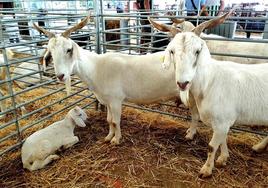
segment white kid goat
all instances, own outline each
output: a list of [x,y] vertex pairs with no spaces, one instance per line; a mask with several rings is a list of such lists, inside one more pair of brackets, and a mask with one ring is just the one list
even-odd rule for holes
[[[107,106],[107,120],[109,124],[109,134],[106,136],[105,141],[109,141],[113,144],[119,144],[121,136],[120,125],[122,102],[127,101],[142,104],[157,102],[179,97],[178,89],[175,83],[175,74],[174,69],[170,69],[167,74],[163,73],[161,66],[163,62],[164,52],[145,55],[128,55],[117,53],[108,53],[99,55],[95,53],[85,50],[80,47],[73,41],[69,37],[70,33],[86,25],[88,21],[89,17],[87,17],[77,25],[67,30],[59,36],[55,36],[54,34],[35,25],[36,29],[50,37],[48,45],[48,54],[52,55],[54,65],[56,74],[59,79],[60,80],[68,83],[71,75],[76,74],[83,82],[87,84],[89,88],[95,95],[99,101]],[[193,137],[192,132],[189,137]]]
[[60,121],[56,122],[49,126],[34,133],[26,139],[22,147],[21,154],[22,161],[23,163],[23,167],[31,171],[37,170],[45,167],[49,163],[59,158],[60,157],[54,153],[62,148],[66,149],[72,146],[80,140],[76,135],[75,137],[73,132],[76,125],[80,127],[86,127],[85,121],[87,120],[87,115],[80,107],[76,107],[70,110],[64,119]]
[[[210,52],[215,53],[222,53],[238,55],[245,55],[254,56],[267,57],[266,49],[268,48],[268,43],[249,42],[231,41],[217,40],[213,40],[213,38],[224,38],[218,35],[210,34],[208,35],[202,32],[200,36],[206,38],[212,38],[205,40],[210,51]],[[192,23],[188,21],[184,21],[184,19],[179,19],[173,18],[171,19],[173,23],[172,25],[162,24],[164,23],[159,23],[150,18],[148,18],[150,22],[154,27],[160,31],[167,32],[169,37],[172,38],[178,33],[183,32],[188,32],[192,31],[195,27]],[[267,59],[262,59],[250,58],[230,56],[224,56],[212,55],[215,59],[223,61],[233,61],[244,64],[254,64],[267,63],[268,61]],[[231,14],[232,10],[228,13]],[[210,27],[215,27],[214,25]]]
[[[206,177],[211,175],[214,164],[215,155],[219,145],[221,149],[221,153],[216,162],[220,165],[225,165],[229,156],[226,140],[230,128],[233,124],[258,125],[268,125],[268,64],[246,65],[225,61],[218,61],[212,58],[205,41],[199,37],[202,31],[207,28],[222,21],[218,18],[204,22],[196,27],[193,32],[180,33],[175,36],[166,49],[166,53],[165,60],[163,65],[166,69],[172,63],[174,63],[176,75],[176,82],[182,93],[189,93],[193,96],[196,103],[201,120],[207,125],[213,126],[213,135],[209,145],[208,157],[206,162],[200,172],[201,177]],[[257,151],[264,150],[268,143],[268,136],[261,143],[254,146],[253,149]],[[184,102],[187,103],[187,98]]]

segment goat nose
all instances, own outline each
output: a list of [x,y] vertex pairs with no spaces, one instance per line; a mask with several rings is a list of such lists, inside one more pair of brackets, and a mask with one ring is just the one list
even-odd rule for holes
[[189,83],[189,81],[188,81],[181,83],[182,82],[177,82],[177,84],[181,90],[185,90],[186,87]]
[[63,81],[64,75],[65,74],[60,74],[56,76],[58,77],[57,78],[61,81]]

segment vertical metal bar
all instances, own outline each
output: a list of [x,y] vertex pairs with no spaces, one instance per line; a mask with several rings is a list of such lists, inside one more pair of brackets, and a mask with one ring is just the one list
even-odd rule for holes
[[[101,30],[104,31],[105,29],[105,20],[103,15],[104,13],[104,9],[103,0],[100,0],[100,16]],[[102,35],[102,42],[103,44],[106,40],[106,34],[102,32],[98,33]],[[104,45],[102,45],[103,53],[106,53],[106,46]]]
[[[151,47],[153,47],[154,42],[153,38],[154,39],[153,33],[154,34],[153,32],[154,30],[151,26]],[[152,1],[151,4],[152,2],[151,15],[154,11],[154,0],[150,0]],[[149,51],[152,52],[152,50]],[[149,26],[150,26],[150,25],[149,24]]]
[[2,42],[4,46],[5,42],[3,35],[3,31],[4,27],[2,22],[3,18],[2,20],[3,16],[4,15],[0,14],[0,45]]
[[263,39],[268,39],[268,11],[266,14],[265,27],[264,28]]
[[11,78],[10,67],[8,61],[6,49],[5,47],[3,50],[2,48],[2,51],[4,59],[4,64],[6,68],[6,78],[8,82],[4,84],[7,84],[8,86],[8,92],[11,98],[13,110],[14,118],[15,116],[15,122],[16,128],[18,139],[19,142],[22,143],[22,140],[19,126],[17,110],[16,103],[16,99],[15,101],[16,96],[14,96],[14,92],[13,91]]
[[[129,15],[131,10],[129,9],[131,8],[130,5],[130,0],[128,0],[128,11]],[[130,45],[131,41],[131,34],[129,34],[128,37],[128,45]],[[132,18],[131,17],[127,20],[129,20],[128,23],[128,27],[129,27],[131,22],[130,22]],[[131,54],[131,48],[129,48],[129,54]],[[130,30],[129,28],[128,33]]]
[[[99,2],[98,4],[99,0],[94,0],[94,5],[95,15],[95,19],[96,35],[96,50],[95,48],[96,53],[101,54],[102,50],[101,51],[100,41],[101,43],[100,38],[100,15],[99,11],[100,13],[99,9],[100,11]],[[102,0],[99,1],[102,2]]]

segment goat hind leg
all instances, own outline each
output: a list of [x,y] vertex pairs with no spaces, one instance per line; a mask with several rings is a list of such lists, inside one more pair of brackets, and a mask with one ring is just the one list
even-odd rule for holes
[[115,134],[115,128],[113,124],[112,119],[111,109],[110,105],[107,105],[107,121],[109,125],[109,132],[107,136],[106,136],[104,140],[106,141],[104,142],[110,142],[114,136]]
[[112,103],[110,107],[111,107],[112,121],[112,126],[114,126],[115,130],[115,134],[111,141],[111,144],[116,145],[118,145],[120,142],[121,136],[122,138],[121,133],[120,123],[121,119],[122,103],[122,101],[114,101],[116,102]]

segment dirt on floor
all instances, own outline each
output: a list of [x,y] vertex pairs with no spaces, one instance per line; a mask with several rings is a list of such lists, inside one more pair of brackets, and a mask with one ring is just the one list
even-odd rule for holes
[[115,188],[130,187],[168,187],[166,188],[178,187],[268,187],[268,152],[260,153],[254,153],[251,149],[252,145],[257,143],[261,137],[246,133],[231,133],[228,138],[228,143],[230,154],[230,158],[226,166],[222,168],[214,167],[212,178],[200,179],[198,176],[199,171],[206,159],[208,142],[211,137],[211,129],[208,127],[201,126],[197,135],[193,141],[186,141],[184,138],[188,122],[153,113],[150,113],[125,107],[123,110],[121,126],[122,130],[122,137],[121,144],[117,146],[113,146],[108,143],[104,143],[103,139],[108,132],[108,126],[105,112],[97,112],[90,109],[86,110],[90,118],[90,122],[86,128],[76,128],[75,133],[80,138],[80,142],[68,150],[59,153],[60,159],[50,164],[42,170],[31,172],[23,169],[20,157],[20,150],[10,152],[0,158],[0,187],[111,187]]

